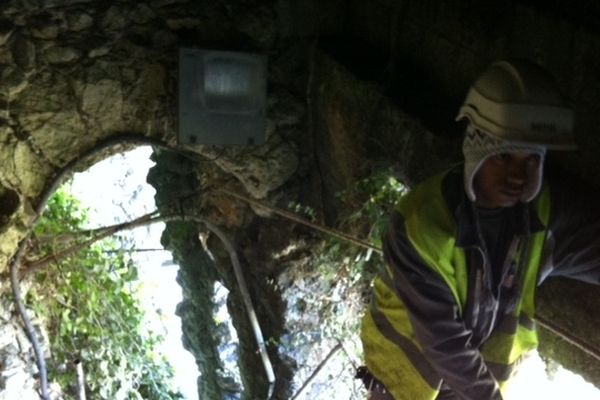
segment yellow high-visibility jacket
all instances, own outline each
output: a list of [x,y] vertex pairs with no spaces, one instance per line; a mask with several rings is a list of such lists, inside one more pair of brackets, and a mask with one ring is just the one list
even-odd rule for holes
[[[583,219],[559,218],[560,212],[551,205],[555,197],[562,197],[557,202],[562,207],[569,203],[567,196],[555,196],[546,182],[537,198],[529,204],[520,204],[506,211],[513,222],[495,240],[504,244],[496,257],[490,259],[475,215],[477,211],[464,196],[461,169],[457,168],[427,180],[403,197],[392,219],[384,240],[385,268],[374,281],[372,301],[363,319],[361,336],[366,365],[370,373],[383,384],[396,400],[434,400],[442,383],[464,398],[476,400],[501,399],[501,388],[510,376],[515,364],[523,354],[535,348],[538,342],[533,318],[535,309],[534,295],[537,284],[548,275],[565,275],[590,282],[600,282],[600,251],[582,251],[577,261],[586,267],[572,269],[572,249],[580,245],[568,239],[563,247],[558,246],[552,227],[557,227],[565,235],[576,235],[575,225],[582,223]],[[596,211],[594,216],[587,214],[587,222],[599,233],[600,219]]]

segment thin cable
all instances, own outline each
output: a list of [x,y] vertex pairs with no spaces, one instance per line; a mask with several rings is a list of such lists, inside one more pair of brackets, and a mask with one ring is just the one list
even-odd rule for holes
[[252,327],[265,372],[269,383],[267,399],[271,399],[273,395],[276,380],[272,364],[268,355],[262,331],[250,295],[235,248],[232,243],[222,231],[217,227],[204,219],[195,217],[200,222],[201,222],[219,238],[229,253],[234,272]]
[[21,246],[11,261],[9,269],[10,269],[10,275],[11,287],[15,302],[25,328],[26,333],[32,345],[36,359],[36,362],[40,376],[40,382],[41,396],[43,400],[50,400],[48,393],[47,370],[43,351],[37,339],[34,327],[29,317],[22,299],[22,295],[20,289],[17,264],[19,263],[25,248],[25,246]]
[[382,249],[370,243],[335,229],[311,222],[291,212],[269,205],[265,203],[225,189],[214,189],[214,192],[217,192],[225,194],[250,204],[260,207],[292,221],[299,223],[342,240],[349,242],[357,246],[382,254]]
[[339,343],[331,349],[331,350],[325,358],[313,372],[296,393],[291,399],[292,400],[297,399],[308,386],[325,366],[330,360],[338,351],[342,349],[342,345]]

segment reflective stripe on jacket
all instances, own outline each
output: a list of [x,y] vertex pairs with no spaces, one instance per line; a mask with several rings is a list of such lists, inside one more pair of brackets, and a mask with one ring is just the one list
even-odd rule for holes
[[[533,320],[535,307],[534,298],[540,264],[548,231],[550,212],[550,194],[546,186],[530,205],[524,206],[542,224],[536,229],[516,236],[510,246],[516,271],[509,279],[505,278],[507,288],[494,295],[487,280],[491,269],[477,246],[465,247],[458,243],[459,227],[453,208],[448,203],[443,187],[449,172],[434,177],[415,188],[402,199],[397,210],[397,225],[392,227],[393,240],[387,239],[386,267],[374,281],[372,302],[363,319],[361,336],[366,364],[370,372],[385,385],[396,400],[433,400],[437,395],[442,379],[452,387],[454,378],[459,383],[463,374],[473,382],[460,393],[464,398],[489,399],[500,399],[497,382],[502,383],[509,378],[513,366],[523,354],[537,347],[537,337]],[[437,364],[456,365],[456,372],[447,367],[441,375]]]

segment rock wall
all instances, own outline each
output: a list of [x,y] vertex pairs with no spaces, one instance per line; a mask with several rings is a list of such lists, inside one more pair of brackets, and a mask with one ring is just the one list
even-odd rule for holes
[[[37,369],[32,359],[33,351],[31,344],[17,321],[15,321],[10,311],[10,299],[3,296],[0,301],[0,400],[7,400],[21,399],[26,400],[38,400],[39,382],[35,377],[37,373]],[[40,343],[48,344],[48,338],[44,337],[42,325],[39,321],[34,321],[39,334]],[[61,394],[61,388],[54,384],[50,384],[50,393],[53,399],[57,399]]]
[[[182,319],[184,345],[195,357],[201,375],[198,379],[198,391],[200,398],[215,399],[240,398],[248,400],[266,398],[269,384],[259,355],[256,350],[256,340],[228,254],[221,241],[202,224],[185,221],[168,223],[162,237],[162,244],[172,252],[180,268],[177,279],[183,290],[183,301],[178,305],[177,313]],[[156,201],[160,211],[166,214],[182,212],[187,216],[201,216],[218,222],[229,238],[235,244],[262,333],[267,343],[270,359],[277,376],[273,399],[290,399],[290,366],[279,353],[275,345],[282,335],[284,315],[281,297],[271,282],[276,272],[272,257],[291,237],[288,226],[277,229],[269,222],[260,221],[248,206],[233,199],[215,195],[210,188],[217,184],[219,188],[241,189],[238,184],[224,176],[215,164],[195,163],[172,152],[158,151],[154,155],[157,164],[149,173],[148,180],[157,190]],[[232,372],[231,360],[225,359],[223,349],[232,342],[232,334],[223,322],[215,319],[216,310],[215,287],[216,281],[228,289],[227,308],[238,339],[233,352],[233,365],[238,367],[241,375],[237,379]],[[189,196],[190,187],[195,187],[197,192]],[[264,233],[274,236],[264,238]],[[272,234],[279,231],[279,238]]]
[[[5,2],[0,7],[0,124],[2,146],[0,150],[0,214],[5,221],[0,250],[0,266],[5,264],[32,218],[39,197],[52,178],[61,168],[105,138],[131,134],[160,139],[174,145],[176,136],[177,49],[181,46],[216,47],[261,52],[268,51],[276,38],[274,6],[259,1],[227,4],[216,1],[201,4],[185,1],[112,2],[76,1]],[[270,122],[267,144],[249,149],[231,149],[219,156],[217,164],[240,179],[251,194],[262,197],[285,182],[297,168],[298,160],[295,150],[286,139],[296,133],[293,112],[285,118]],[[275,95],[269,100],[275,114],[278,108],[298,107],[281,82],[289,78],[285,70],[291,62],[285,61],[274,66],[273,93],[280,93],[281,97]],[[215,148],[196,148],[198,152],[214,158]],[[107,155],[110,150],[85,163],[81,167]]]
[[[303,78],[297,71],[304,47],[285,43],[275,46],[279,38],[276,5],[267,1],[212,1],[198,2],[179,0],[123,1],[61,0],[27,1],[13,0],[0,3],[0,274],[6,277],[8,262],[31,227],[41,200],[58,176],[90,150],[112,138],[117,144],[81,161],[75,169],[83,169],[111,153],[132,147],[129,142],[118,143],[126,137],[149,138],[176,147],[176,120],[177,59],[179,46],[251,51],[270,54],[269,109],[268,136],[265,145],[242,148],[197,147],[191,150],[208,159],[216,158],[215,164],[239,182],[242,190],[261,199],[286,183],[299,166],[297,143],[303,111],[303,100],[294,94],[295,82]],[[8,280],[2,280],[0,292],[9,292]],[[185,340],[190,343],[197,339],[191,336]],[[31,379],[33,367],[26,368]],[[284,51],[289,59],[281,56]]]
[[[14,220],[2,235],[1,266],[5,264],[32,219],[40,195],[63,166],[104,138],[123,133],[134,133],[162,138],[174,138],[172,115],[175,35],[160,26],[152,26],[157,20],[157,13],[146,4],[114,4],[83,2],[4,2],[0,10],[4,35],[0,50],[1,67],[0,96],[3,107],[1,119],[2,134],[0,184],[18,195],[18,205],[8,217]],[[151,40],[142,46],[140,40]]]
[[597,2],[584,0],[568,3],[549,4],[533,0],[497,1],[483,3],[453,0],[415,2],[382,0],[373,5],[358,1],[351,1],[348,10],[347,32],[352,33],[369,55],[377,54],[370,58],[382,64],[380,68],[383,73],[369,78],[384,85],[388,93],[406,110],[419,117],[438,134],[445,134],[450,130],[453,119],[471,81],[492,61],[504,58],[526,58],[545,66],[557,79],[562,90],[574,106],[576,117],[575,132],[580,151],[575,154],[565,154],[561,158],[566,167],[599,184],[597,174],[586,173],[599,170],[598,159],[595,155],[600,149],[600,141],[595,133],[599,125],[598,98],[600,80],[597,73],[599,63],[600,37],[595,22],[600,12]]

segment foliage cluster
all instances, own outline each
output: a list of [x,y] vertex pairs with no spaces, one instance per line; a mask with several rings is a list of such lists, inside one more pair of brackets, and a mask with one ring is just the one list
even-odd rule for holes
[[[75,359],[81,360],[85,370],[86,390],[90,399],[174,399],[183,398],[171,388],[172,368],[165,359],[155,351],[156,345],[162,341],[162,337],[147,330],[144,325],[144,311],[136,294],[137,286],[137,269],[128,254],[121,250],[114,239],[107,239],[85,248],[71,257],[55,262],[36,274],[33,284],[26,297],[27,305],[47,323],[52,358],[48,364],[50,379],[55,380],[67,391],[76,383],[75,371],[71,366]],[[40,239],[33,255],[38,257],[56,253],[61,247],[59,238],[65,238],[65,232],[80,232],[86,221],[86,211],[64,188],[53,195],[35,231],[35,237]]]
[[337,194],[342,204],[342,209],[346,210],[347,216],[343,217],[342,227],[356,227],[352,230],[363,229],[365,240],[370,242],[377,247],[381,247],[381,238],[385,229],[389,216],[398,203],[401,197],[407,190],[405,186],[394,177],[391,170],[383,170],[359,181],[351,187]]
[[[383,265],[383,258],[375,251],[358,247],[354,244],[332,237],[323,241],[318,249],[312,249],[312,259],[301,268],[293,268],[292,285],[286,289],[285,296],[289,304],[294,304],[287,322],[299,325],[314,325],[279,343],[310,373],[322,358],[322,353],[312,360],[311,354],[315,347],[326,351],[339,342],[343,343],[345,351],[335,358],[346,366],[362,358],[358,336],[360,321],[370,290],[370,284],[375,274]],[[338,195],[342,217],[337,228],[370,243],[375,247],[381,247],[381,237],[386,228],[389,215],[407,189],[388,171],[382,171],[360,181]],[[363,394],[354,386],[353,374],[346,371],[331,377],[318,395],[322,398],[339,395],[340,383],[348,387],[347,398],[364,398]],[[303,206],[295,206],[294,210],[309,215]],[[329,370],[334,370],[334,366],[328,365]]]
[[[337,194],[341,205],[342,213],[342,220],[338,228],[356,236],[376,248],[382,248],[382,237],[387,226],[389,216],[406,190],[405,186],[394,177],[390,171],[384,170],[359,181],[353,186]],[[334,238],[330,238],[323,243],[315,262],[320,273],[329,280],[346,274],[351,287],[368,287],[382,260],[373,250],[361,248],[353,244]]]

